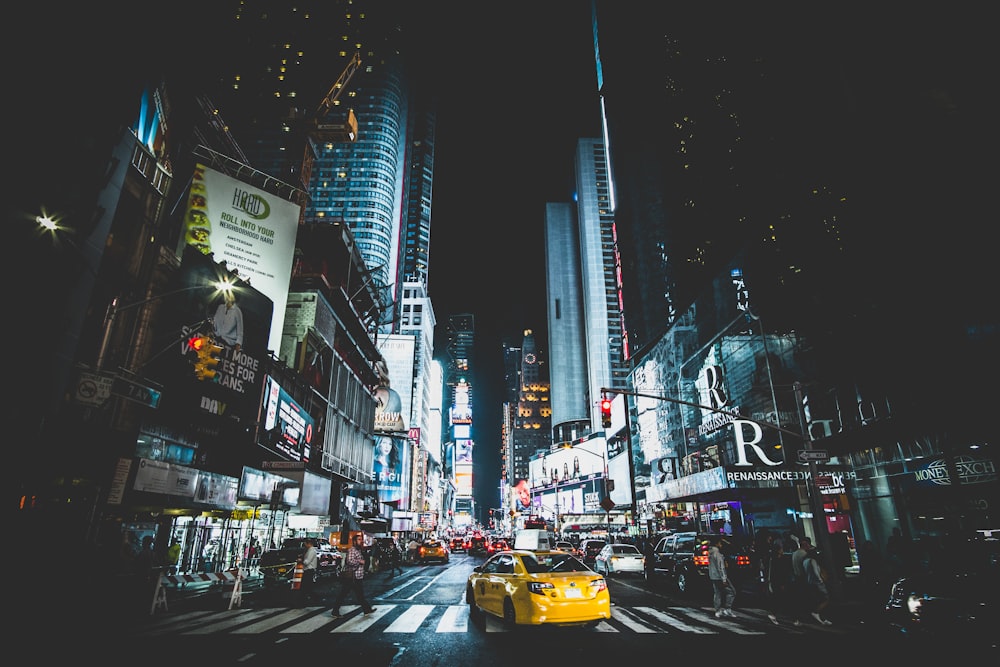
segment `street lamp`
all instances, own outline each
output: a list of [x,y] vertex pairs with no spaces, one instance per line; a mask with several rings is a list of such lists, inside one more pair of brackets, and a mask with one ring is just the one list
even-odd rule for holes
[[197,290],[204,290],[211,287],[215,289],[213,297],[220,293],[231,295],[234,291],[234,286],[226,277],[212,283],[189,286],[173,290],[131,303],[119,306],[119,298],[115,297],[109,305],[105,320],[102,339],[95,365],[96,369],[100,370],[103,368],[116,318],[118,314],[163,298],[181,293]]

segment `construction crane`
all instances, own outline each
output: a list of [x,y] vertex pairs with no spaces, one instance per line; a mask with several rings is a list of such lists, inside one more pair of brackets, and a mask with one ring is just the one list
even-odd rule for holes
[[307,131],[310,138],[320,143],[354,142],[357,138],[359,124],[352,108],[348,110],[346,118],[338,122],[334,122],[326,117],[336,104],[339,97],[349,81],[361,64],[361,59],[359,53],[355,52],[344,70],[325,96],[312,116],[308,121]]

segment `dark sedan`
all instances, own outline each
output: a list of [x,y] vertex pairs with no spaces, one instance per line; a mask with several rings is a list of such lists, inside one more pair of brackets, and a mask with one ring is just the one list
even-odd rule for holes
[[889,628],[897,634],[913,641],[926,641],[930,644],[945,641],[952,645],[1000,647],[997,631],[1000,626],[1000,565],[996,540],[984,541],[969,541],[956,553],[930,571],[901,578],[894,583],[884,609],[884,617]]

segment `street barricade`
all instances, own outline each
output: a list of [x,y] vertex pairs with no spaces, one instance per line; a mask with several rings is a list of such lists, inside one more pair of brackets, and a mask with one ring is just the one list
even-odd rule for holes
[[242,606],[242,583],[248,574],[236,567],[228,570],[212,573],[202,573],[167,575],[162,575],[158,578],[155,590],[150,613],[152,616],[160,607],[167,611],[166,585],[171,584],[175,585],[189,583],[219,583],[224,586],[232,584],[232,591],[229,602],[229,609]]

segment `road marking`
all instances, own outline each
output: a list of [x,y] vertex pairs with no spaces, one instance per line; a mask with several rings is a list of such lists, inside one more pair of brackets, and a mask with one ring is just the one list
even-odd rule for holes
[[352,617],[342,624],[335,627],[330,631],[333,633],[340,633],[363,632],[384,616],[397,605],[378,605],[372,614],[362,614]]
[[227,629],[264,616],[273,613],[274,609],[262,609],[254,611],[246,611],[240,610],[240,612],[230,617],[223,619],[218,622],[204,625],[196,627],[181,634],[208,634]]
[[397,618],[386,628],[385,632],[391,632],[412,633],[417,631],[422,623],[435,607],[434,605],[411,605]]
[[450,605],[445,611],[437,626],[436,632],[441,633],[451,633],[456,632],[463,633],[468,631],[469,613],[469,607],[465,604],[459,605]]
[[316,612],[323,607],[311,607],[304,609],[298,608],[289,610],[272,617],[234,629],[233,632],[237,634],[254,634],[267,631],[275,628],[299,617],[306,613]]
[[660,610],[649,607],[637,607],[638,610],[649,615],[657,620],[680,630],[697,634],[718,634],[715,630],[696,625],[692,625],[676,617],[666,613]]
[[[283,634],[305,634],[314,632],[322,628],[335,621],[328,608],[320,613],[309,617],[280,631]],[[342,607],[342,612],[346,611],[348,607]]]
[[720,618],[716,618],[714,610],[707,610],[689,609],[688,614],[696,619],[719,626],[738,634],[751,635],[761,635],[767,633],[760,631],[747,628],[725,617]]

